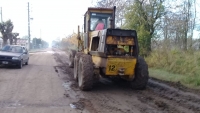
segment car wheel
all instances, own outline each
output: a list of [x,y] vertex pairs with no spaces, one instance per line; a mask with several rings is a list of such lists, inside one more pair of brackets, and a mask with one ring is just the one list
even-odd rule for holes
[[19,65],[18,66],[18,67],[20,70],[23,66],[23,61],[21,60]]
[[28,61],[29,61],[28,59],[27,62],[26,61],[25,65],[28,65]]

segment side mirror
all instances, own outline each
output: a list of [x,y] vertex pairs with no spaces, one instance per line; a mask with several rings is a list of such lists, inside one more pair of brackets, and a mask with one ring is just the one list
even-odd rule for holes
[[27,52],[24,52],[24,54],[27,54]]

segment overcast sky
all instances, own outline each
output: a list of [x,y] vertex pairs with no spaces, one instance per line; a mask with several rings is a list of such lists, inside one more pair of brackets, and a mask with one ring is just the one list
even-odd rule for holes
[[[2,7],[3,19],[5,21],[9,19],[13,20],[14,27],[13,32],[17,32],[21,33],[19,37],[22,37],[28,34],[28,1],[30,4],[30,17],[34,19],[32,20],[31,21],[31,38],[35,37],[39,38],[41,33],[41,38],[45,40],[50,41],[59,37],[63,38],[68,35],[73,33],[74,32],[72,31],[77,32],[77,27],[78,25],[82,26],[83,24],[83,16],[85,12],[86,12],[88,7],[92,6],[92,0],[0,0],[0,7]],[[194,38],[198,37],[199,32],[195,31],[197,32],[194,32]],[[197,12],[197,16],[199,16],[199,4],[198,2]],[[197,20],[198,24],[199,19],[199,17]]]
[[32,38],[35,37],[40,37],[40,30],[42,39],[47,40],[51,40],[57,38],[57,37],[64,38],[65,36],[77,31],[77,27],[78,25],[82,26],[83,24],[83,15],[87,10],[87,8],[91,6],[91,0],[0,0],[0,7],[2,7],[3,22],[9,19],[13,20],[14,27],[13,32],[18,32],[20,33],[20,37],[24,36],[28,34],[28,1],[30,5],[30,17],[34,19],[32,20],[31,21],[31,32]]

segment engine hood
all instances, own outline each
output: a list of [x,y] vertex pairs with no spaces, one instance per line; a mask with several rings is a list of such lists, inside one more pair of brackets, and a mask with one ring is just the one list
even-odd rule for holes
[[17,57],[21,55],[23,53],[16,53],[10,52],[0,51],[0,56],[6,56]]

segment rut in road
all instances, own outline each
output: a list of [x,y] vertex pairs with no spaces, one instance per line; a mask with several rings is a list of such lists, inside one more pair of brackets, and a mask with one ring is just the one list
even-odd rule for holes
[[[73,78],[73,69],[69,67],[67,63],[68,61],[67,53],[55,50],[54,56],[57,62],[61,64],[57,67],[60,69],[66,74],[62,77],[63,81],[70,81],[71,83],[70,87],[72,91],[73,90],[77,100],[84,104],[84,109],[88,109],[92,113],[97,113],[95,112],[102,113],[112,112],[121,113],[196,113],[200,112],[200,96],[196,92],[184,90],[172,86],[159,80],[150,79],[147,86],[146,90],[132,90],[128,82],[122,80],[114,81],[102,78],[100,81],[96,83],[93,90],[89,92],[84,92],[80,91],[76,82]],[[74,98],[73,96],[67,95],[69,92],[65,92],[68,98]]]

